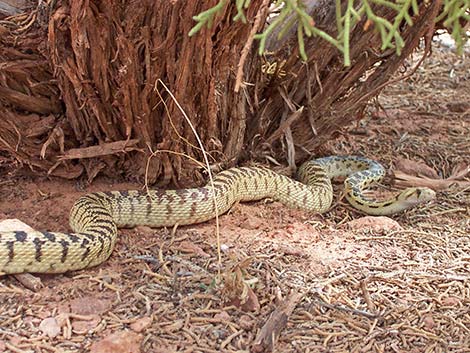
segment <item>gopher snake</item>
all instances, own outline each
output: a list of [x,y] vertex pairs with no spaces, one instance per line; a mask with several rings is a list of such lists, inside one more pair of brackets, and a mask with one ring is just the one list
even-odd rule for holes
[[395,213],[433,198],[435,193],[427,188],[408,188],[395,197],[381,202],[368,199],[362,194],[362,190],[372,182],[381,180],[385,173],[383,167],[376,162],[360,157],[334,157],[322,158],[304,163],[298,170],[299,182],[262,167],[245,167],[228,169],[216,175],[213,181],[213,189],[209,183],[205,187],[176,190],[130,191],[97,192],[86,195],[77,200],[70,212],[70,225],[74,232],[68,233],[41,231],[14,231],[0,233],[0,272],[5,274],[26,272],[41,273],[59,273],[98,265],[109,257],[115,245],[118,227],[132,227],[138,225],[146,225],[152,227],[160,227],[198,223],[215,217],[215,198],[217,205],[218,215],[228,211],[235,202],[257,200],[268,197],[281,202],[290,207],[321,213],[327,211],[332,202],[333,194],[330,178],[347,175],[345,182],[345,194],[350,203],[356,208],[368,214],[381,215]]

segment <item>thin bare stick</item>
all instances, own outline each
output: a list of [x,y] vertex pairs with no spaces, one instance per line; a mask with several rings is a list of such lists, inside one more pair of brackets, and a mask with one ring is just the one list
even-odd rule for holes
[[148,195],[150,193],[150,189],[148,185],[148,173],[149,171],[151,158],[155,156],[160,153],[165,153],[172,154],[184,157],[190,160],[196,164],[200,167],[204,168],[206,166],[205,165],[194,158],[185,153],[169,150],[161,150],[153,151],[149,145],[148,147],[149,149],[151,154],[147,160],[146,164],[145,173],[145,181],[144,186]]
[[264,0],[255,18],[254,23],[250,32],[246,43],[242,50],[240,58],[237,69],[236,81],[234,91],[238,94],[243,78],[243,67],[245,63],[248,54],[253,43],[254,37],[260,26],[262,15],[263,17],[266,11],[267,11],[270,0]]
[[220,238],[220,230],[218,212],[218,208],[217,201],[215,195],[215,188],[212,174],[208,158],[208,154],[205,150],[204,146],[195,128],[186,113],[181,106],[172,93],[162,80],[158,79],[155,84],[155,89],[158,82],[163,86],[175,103],[176,105],[183,115],[191,129],[194,134],[203,154],[204,161],[206,165],[208,175],[213,192],[212,191],[213,200],[215,208],[216,234],[217,247],[218,263],[219,264],[218,269],[220,276],[220,271],[222,260],[221,261]]

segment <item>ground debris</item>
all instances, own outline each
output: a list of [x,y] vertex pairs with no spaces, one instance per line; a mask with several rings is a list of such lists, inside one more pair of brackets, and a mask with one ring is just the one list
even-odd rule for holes
[[[179,227],[175,233],[164,229],[120,230],[116,249],[108,261],[98,267],[65,275],[41,276],[43,286],[33,293],[8,275],[0,279],[0,351],[13,352],[81,352],[107,349],[123,338],[122,347],[144,352],[167,353],[179,351],[196,352],[247,352],[256,344],[263,326],[288,293],[304,293],[295,303],[274,347],[277,352],[356,352],[467,352],[470,345],[470,242],[470,188],[463,184],[444,188],[438,192],[436,201],[390,217],[400,226],[379,230],[347,227],[363,217],[339,197],[341,186],[336,186],[335,206],[324,215],[310,215],[283,207],[276,203],[239,204],[227,215],[221,216],[220,241],[224,246],[219,264],[213,221],[190,227]],[[470,182],[468,174],[459,174],[460,166],[468,166],[470,154],[468,112],[445,107],[469,89],[468,59],[437,50],[413,78],[387,88],[379,100],[385,111],[374,111],[336,140],[327,144],[328,154],[363,154],[378,160],[393,171],[398,158],[423,162],[443,180],[457,175],[461,184]],[[74,182],[53,179],[47,180],[5,175],[0,183],[0,214],[27,221],[34,229],[66,230],[68,213],[75,199],[84,193]],[[123,190],[140,186],[99,177],[85,191]],[[250,290],[258,304],[254,311],[243,309],[227,300],[231,294],[245,300]],[[41,322],[54,317],[62,331],[53,338],[41,332]],[[393,193],[403,186],[397,183],[392,187],[380,186],[378,192]],[[393,185],[389,176],[383,184]],[[234,281],[224,280],[224,273]]]

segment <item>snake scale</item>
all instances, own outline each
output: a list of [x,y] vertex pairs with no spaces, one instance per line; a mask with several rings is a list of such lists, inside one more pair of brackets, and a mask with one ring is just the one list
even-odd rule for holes
[[268,197],[281,202],[289,207],[321,213],[329,210],[333,197],[331,178],[345,176],[345,195],[349,202],[356,208],[368,214],[377,215],[392,214],[434,198],[435,194],[430,188],[412,188],[406,189],[393,198],[383,201],[372,200],[364,196],[362,191],[370,184],[381,180],[385,174],[385,170],[379,163],[362,157],[350,156],[331,156],[306,162],[298,170],[297,181],[263,167],[248,167],[232,168],[221,172],[214,177],[213,184],[209,183],[203,187],[177,190],[127,191],[96,192],[85,195],[76,201],[70,212],[70,226],[74,232],[68,233],[41,231],[20,231],[0,232],[0,273],[7,274],[28,272],[37,273],[59,273],[86,268],[100,264],[108,258],[112,252],[117,238],[117,228],[144,225],[152,227],[161,227],[199,223],[214,218],[217,210],[218,214],[226,213],[235,202],[258,200]]

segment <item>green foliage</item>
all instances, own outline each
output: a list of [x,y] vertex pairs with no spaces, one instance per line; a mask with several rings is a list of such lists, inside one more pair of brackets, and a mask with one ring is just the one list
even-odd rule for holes
[[[188,35],[192,36],[198,32],[205,24],[208,28],[212,28],[213,21],[218,12],[222,10],[228,0],[219,0],[219,3],[213,7],[193,17],[193,18],[197,23],[190,31]],[[243,9],[238,9],[238,13],[243,12]],[[243,14],[241,18],[245,18]]]
[[462,26],[461,20],[465,21],[470,22],[470,0],[449,0],[444,2],[444,8],[443,10],[436,20],[439,21],[444,20],[444,27],[452,29],[451,34],[457,45],[458,54],[462,54],[463,47],[468,40],[468,36]]
[[[281,27],[277,37],[281,40],[293,26],[297,26],[297,36],[300,56],[303,60],[307,60],[304,42],[304,37],[318,36],[330,43],[343,53],[345,66],[350,66],[349,41],[351,28],[363,18],[367,18],[365,30],[373,25],[380,35],[382,42],[382,50],[394,48],[399,55],[405,43],[400,35],[399,26],[405,21],[410,27],[413,23],[410,13],[418,16],[419,8],[417,0],[397,0],[393,2],[386,0],[336,0],[336,19],[338,31],[336,38],[317,28],[313,19],[306,11],[303,1],[299,0],[276,0],[271,3],[280,9],[276,18],[263,31],[254,37],[260,41],[258,54],[262,55],[265,51],[266,41],[275,28]],[[443,9],[436,21],[443,20],[446,27],[451,29],[451,34],[457,45],[458,50],[461,54],[462,48],[469,38],[461,24],[465,21],[470,21],[470,0],[443,0]],[[218,4],[192,18],[198,23],[191,30],[189,34],[191,36],[198,32],[204,26],[211,28],[215,17],[223,8],[229,0],[219,0]],[[396,16],[392,22],[375,14],[373,10],[373,5],[385,6],[396,12]],[[246,23],[244,11],[250,6],[251,0],[233,0],[236,2],[237,14],[233,19],[235,21],[239,20]]]

